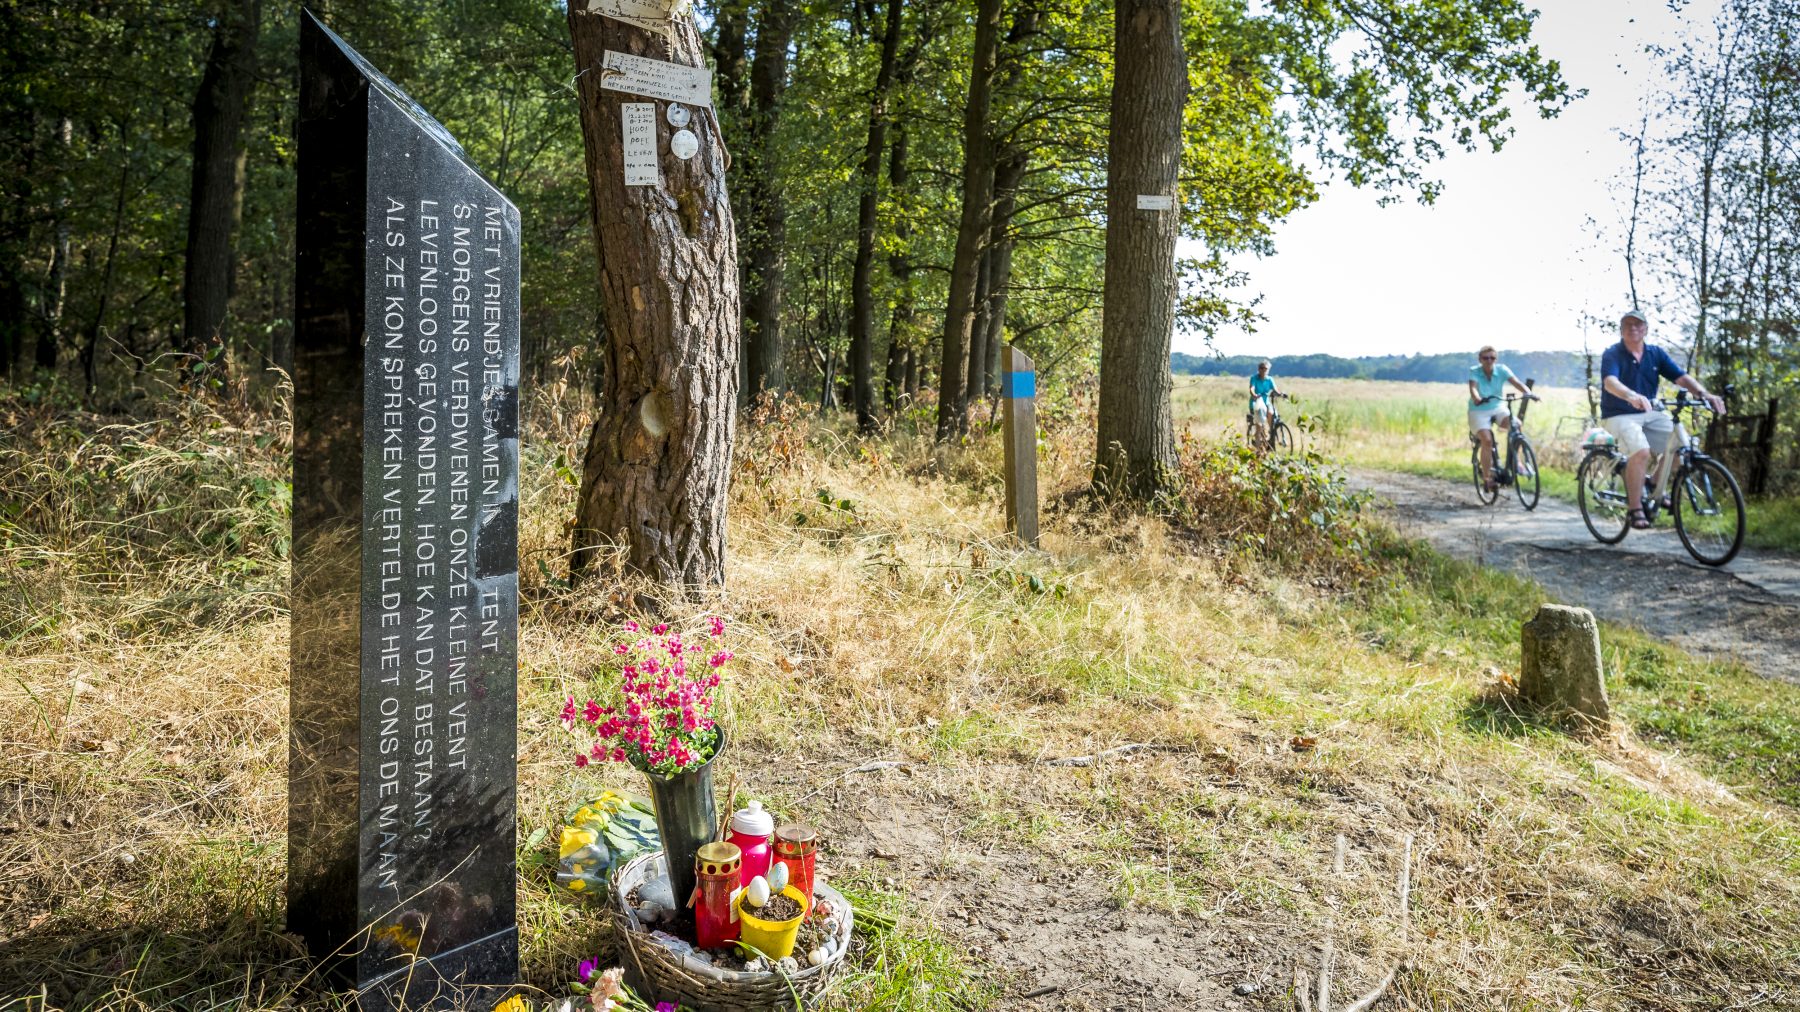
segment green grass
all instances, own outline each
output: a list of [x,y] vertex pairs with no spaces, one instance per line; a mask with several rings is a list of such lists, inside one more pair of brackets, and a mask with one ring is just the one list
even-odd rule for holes
[[[1439,478],[1473,486],[1466,423],[1466,388],[1453,384],[1410,383],[1351,380],[1277,379],[1297,400],[1277,403],[1286,421],[1299,428],[1303,447],[1315,448],[1350,465]],[[1577,445],[1590,414],[1583,394],[1578,390],[1539,386],[1536,392],[1545,399],[1526,412],[1526,428],[1539,457],[1542,495],[1568,502],[1576,502],[1575,469],[1580,459]],[[1173,397],[1177,423],[1191,423],[1202,435],[1243,430],[1244,399],[1239,394],[1246,381],[1233,377],[1178,377]],[[1800,553],[1800,496],[1767,496],[1748,501],[1747,545]]]

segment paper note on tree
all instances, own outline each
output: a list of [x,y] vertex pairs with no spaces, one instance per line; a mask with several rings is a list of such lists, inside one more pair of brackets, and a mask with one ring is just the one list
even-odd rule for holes
[[1161,195],[1139,194],[1137,198],[1137,210],[1172,210],[1174,206],[1174,198],[1169,195]]
[[660,181],[656,155],[656,104],[647,103],[625,103],[621,105],[624,181],[626,186],[657,185]]
[[639,57],[609,49],[604,56],[600,86],[605,89],[711,108],[711,73],[705,68]]
[[672,12],[668,5],[652,0],[590,0],[586,10],[672,38]]

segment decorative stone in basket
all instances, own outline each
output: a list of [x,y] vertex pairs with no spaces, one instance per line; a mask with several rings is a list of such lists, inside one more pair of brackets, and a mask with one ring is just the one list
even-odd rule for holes
[[[823,883],[815,883],[813,903],[801,926],[796,952],[773,965],[752,957],[740,971],[737,959],[722,960],[648,923],[663,919],[654,911],[647,919],[644,893],[667,879],[668,871],[665,856],[660,852],[639,857],[620,869],[614,881],[612,915],[627,983],[646,1000],[678,1002],[684,1010],[703,1012],[790,1012],[797,1007],[813,1009],[843,967],[853,931],[854,910],[843,896]],[[787,892],[799,898],[790,885]]]

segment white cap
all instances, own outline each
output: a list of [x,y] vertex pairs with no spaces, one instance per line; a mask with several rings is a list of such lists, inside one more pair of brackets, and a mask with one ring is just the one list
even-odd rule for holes
[[770,837],[774,830],[774,821],[771,815],[764,811],[760,801],[749,801],[747,807],[734,812],[731,821],[732,830],[750,836]]

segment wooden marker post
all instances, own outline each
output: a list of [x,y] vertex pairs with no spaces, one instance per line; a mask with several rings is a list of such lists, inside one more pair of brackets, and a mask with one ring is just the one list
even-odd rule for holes
[[1038,547],[1038,515],[1036,470],[1035,375],[1033,362],[1020,350],[1009,344],[1004,349],[1002,394],[1004,401],[1006,502],[1007,528],[1029,546]]

